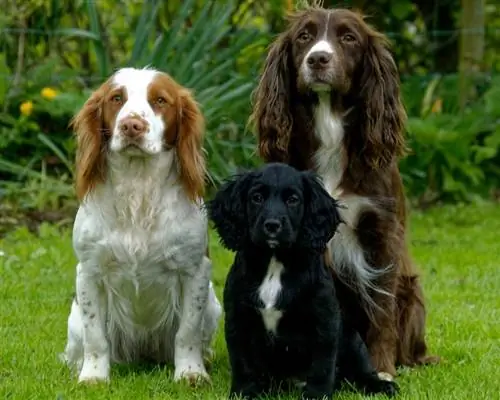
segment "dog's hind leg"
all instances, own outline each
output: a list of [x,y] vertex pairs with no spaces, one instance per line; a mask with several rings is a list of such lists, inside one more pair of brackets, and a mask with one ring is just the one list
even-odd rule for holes
[[339,376],[349,381],[366,394],[375,394],[380,393],[392,397],[398,392],[398,386],[394,381],[381,379],[370,359],[370,355],[366,346],[358,332],[353,329],[344,327],[342,354],[339,363]]
[[181,276],[182,289],[181,316],[178,330],[175,337],[175,349],[174,353],[175,365],[174,380],[178,381],[182,379],[187,379],[190,383],[194,384],[204,380],[209,381],[210,379],[205,367],[203,360],[203,332],[202,330],[204,314],[206,310],[209,291],[209,279],[212,266],[210,261],[207,257],[203,257],[201,265],[193,275]]
[[64,352],[60,354],[60,359],[79,375],[83,362],[83,324],[81,318],[81,312],[75,296],[72,302],[71,309],[68,319],[67,336],[67,343]]
[[214,353],[211,346],[213,338],[216,332],[220,318],[222,314],[222,307],[216,295],[212,282],[210,282],[209,290],[206,308],[203,320],[202,336],[205,363],[210,364],[213,359]]

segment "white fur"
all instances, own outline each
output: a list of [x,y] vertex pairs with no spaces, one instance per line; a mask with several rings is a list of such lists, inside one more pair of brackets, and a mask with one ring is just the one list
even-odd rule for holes
[[[339,226],[338,232],[330,242],[330,246],[335,267],[339,269],[339,275],[353,277],[355,286],[365,301],[370,305],[374,305],[368,293],[368,289],[382,291],[374,285],[373,281],[386,271],[386,269],[375,269],[367,262],[362,248],[356,236],[355,230],[360,214],[367,209],[375,207],[369,198],[351,194],[345,195],[341,186],[341,180],[345,170],[347,161],[343,146],[344,132],[342,116],[332,113],[329,93],[319,93],[319,102],[315,110],[315,133],[321,144],[314,156],[316,170],[323,180],[326,189],[341,205],[340,213],[344,223]],[[354,270],[345,271],[345,269],[350,267]]]
[[259,297],[265,306],[260,309],[264,324],[267,330],[275,334],[276,334],[278,325],[283,313],[279,310],[275,308],[277,301],[282,289],[281,276],[284,268],[283,264],[279,262],[273,257],[269,264],[267,272],[258,290]]
[[326,40],[325,39],[321,39],[316,43],[314,44],[306,55],[305,59],[307,60],[309,56],[315,53],[320,52],[325,52],[330,54],[334,54],[334,50],[330,43]]
[[315,53],[321,52],[325,52],[331,55],[334,61],[338,59],[338,56],[335,50],[335,48],[328,40],[328,31],[330,15],[328,15],[327,23],[325,24],[325,28],[321,35],[318,35],[318,39],[316,43],[312,46],[306,54],[300,66],[301,74],[305,82],[309,84],[313,90],[319,93],[329,93],[331,89],[329,84],[317,83],[311,82],[312,78],[312,72],[308,63],[309,57]]
[[[155,78],[157,71],[150,69],[145,69],[139,70],[132,68],[123,68],[113,76],[112,85],[116,87],[122,87],[126,88],[127,96],[127,100],[120,110],[117,116],[115,125],[110,142],[110,151],[121,151],[127,143],[119,128],[120,123],[123,119],[136,115],[146,120],[149,124],[149,128],[140,143],[141,150],[150,154],[159,154],[163,149],[163,133],[165,130],[165,123],[161,116],[155,114],[148,101],[148,96],[147,91],[149,86]],[[132,148],[130,150],[137,154],[136,149]]]
[[[200,204],[192,204],[180,184],[175,149],[154,154],[139,156],[124,152],[110,151],[108,155],[108,169],[105,183],[98,186],[83,201],[76,216],[73,232],[73,246],[78,262],[76,274],[76,298],[73,302],[68,320],[68,342],[62,358],[79,372],[79,381],[109,381],[111,362],[134,362],[145,358],[159,362],[175,362],[174,379],[187,378],[208,378],[203,359],[203,352],[210,354],[210,344],[222,311],[210,281],[211,261],[205,254],[207,246],[207,218]],[[129,96],[128,104],[144,105],[145,89],[154,75],[151,70],[123,70],[117,73],[115,80],[124,86]],[[158,134],[154,120],[149,120],[151,113],[145,108],[137,111],[144,112],[152,128],[150,134],[154,144]]]

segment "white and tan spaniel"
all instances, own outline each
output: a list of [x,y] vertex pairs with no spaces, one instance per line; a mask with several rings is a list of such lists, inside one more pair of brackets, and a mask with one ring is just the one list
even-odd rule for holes
[[202,204],[205,175],[205,163],[202,146],[204,119],[191,94],[166,74],[150,69],[125,68],[118,71],[93,93],[72,122],[77,138],[77,165],[76,188],[81,204],[76,217],[73,233],[73,247],[78,260],[76,271],[76,294],[68,320],[68,340],[63,359],[78,370],[80,382],[110,381],[110,364],[144,361],[175,362],[174,380],[185,378],[191,381],[209,379],[203,358],[211,353],[210,345],[222,311],[211,284],[211,262],[208,256],[207,220]]

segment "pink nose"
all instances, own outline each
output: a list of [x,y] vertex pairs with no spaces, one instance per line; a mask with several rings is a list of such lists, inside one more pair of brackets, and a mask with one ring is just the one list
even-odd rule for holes
[[123,120],[120,124],[120,131],[126,136],[133,139],[138,137],[145,133],[147,126],[146,122],[136,117],[128,117]]

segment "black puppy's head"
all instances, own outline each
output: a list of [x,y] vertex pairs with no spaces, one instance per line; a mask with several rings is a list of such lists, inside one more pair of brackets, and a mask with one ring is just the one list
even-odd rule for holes
[[327,243],[333,236],[340,221],[336,202],[326,191],[316,175],[311,172],[301,172],[285,164],[271,163],[253,171],[239,175],[227,181],[217,193],[214,199],[207,204],[210,219],[213,221],[223,244],[228,248],[234,251],[241,249],[246,243],[251,242],[259,246],[273,249],[280,248],[300,247],[314,250],[323,251]]

